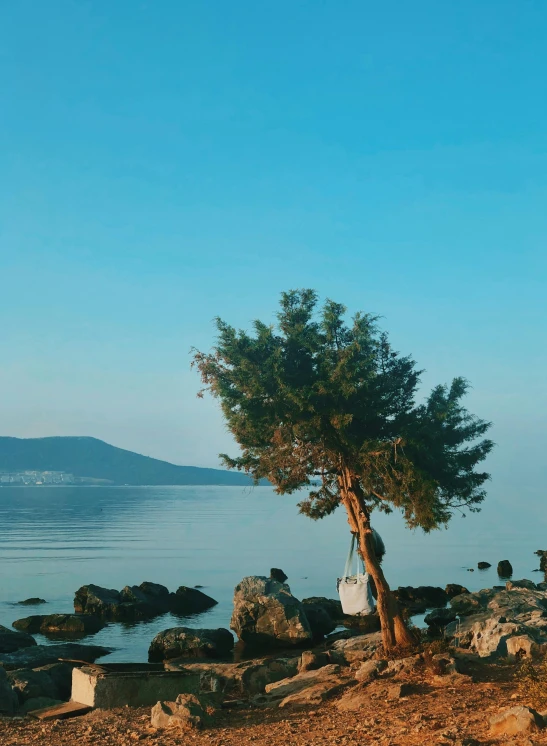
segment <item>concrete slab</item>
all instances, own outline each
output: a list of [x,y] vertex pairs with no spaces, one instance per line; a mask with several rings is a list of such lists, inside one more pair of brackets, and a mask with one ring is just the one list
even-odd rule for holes
[[111,709],[128,705],[134,707],[155,705],[160,700],[174,701],[180,693],[199,693],[200,681],[200,672],[178,671],[166,671],[162,664],[102,664],[98,666],[87,666],[73,669],[71,701],[95,708]]

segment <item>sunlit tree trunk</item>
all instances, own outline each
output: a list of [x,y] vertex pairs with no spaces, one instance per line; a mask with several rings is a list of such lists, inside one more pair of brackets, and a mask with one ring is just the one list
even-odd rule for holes
[[348,519],[352,532],[357,534],[359,539],[359,550],[367,571],[373,578],[377,591],[377,608],[381,624],[383,646],[386,651],[391,650],[396,647],[407,647],[413,644],[414,640],[403,619],[398,603],[391,591],[375,552],[369,512],[364,499],[364,494],[358,481],[347,470],[340,479],[342,498],[348,515]]

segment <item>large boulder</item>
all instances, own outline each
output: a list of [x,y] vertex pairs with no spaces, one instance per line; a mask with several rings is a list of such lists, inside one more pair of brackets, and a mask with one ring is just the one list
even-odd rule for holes
[[406,587],[399,587],[395,593],[400,605],[407,609],[413,614],[422,613],[429,609],[445,606],[449,599],[446,591],[440,587],[426,586],[414,587],[408,586]]
[[249,646],[258,648],[300,646],[310,644],[313,634],[302,603],[292,595],[288,585],[262,576],[251,576],[245,578],[236,586],[234,596],[234,608],[230,625],[240,639]]
[[32,669],[56,663],[61,659],[83,661],[91,663],[111,652],[108,648],[97,646],[74,643],[63,643],[51,645],[37,645],[21,649],[14,652],[0,655],[0,663],[6,670],[27,669]]
[[13,623],[13,627],[18,630],[35,634],[40,633],[46,635],[52,635],[83,636],[94,634],[100,630],[105,626],[104,622],[97,617],[92,615],[60,614],[53,614],[49,615],[35,615],[18,620]]
[[18,704],[17,696],[12,687],[11,682],[8,678],[7,674],[3,667],[0,666],[0,714],[12,715]]
[[72,670],[80,664],[73,662],[58,662],[48,664],[34,669],[35,672],[46,672],[51,679],[57,690],[58,698],[64,701],[70,701],[72,685]]
[[182,657],[189,658],[225,658],[232,652],[234,645],[234,638],[228,629],[192,629],[185,627],[177,627],[160,632],[153,640],[149,649],[149,660],[153,662]]
[[536,585],[529,581],[508,581],[506,586],[499,586],[474,593],[463,594],[451,600],[452,609],[460,617],[459,622],[451,622],[446,629],[446,635],[454,637],[460,646],[469,648],[481,657],[502,656],[534,655],[547,645],[547,588],[543,588],[543,584]]
[[0,626],[0,654],[10,654],[20,649],[38,645],[31,635],[24,632],[15,632],[1,625]]
[[274,704],[278,701],[279,707],[317,705],[326,699],[339,693],[345,688],[356,683],[354,678],[336,664],[330,664],[317,669],[303,671],[292,677],[267,685],[265,689],[267,696],[266,700]]
[[104,620],[121,621],[134,621],[152,618],[170,612],[183,616],[188,616],[200,613],[214,606],[217,602],[199,590],[182,586],[173,594],[165,586],[146,581],[137,586],[126,586],[120,591],[104,588],[91,584],[82,587],[75,593],[74,607],[77,614],[94,615]]

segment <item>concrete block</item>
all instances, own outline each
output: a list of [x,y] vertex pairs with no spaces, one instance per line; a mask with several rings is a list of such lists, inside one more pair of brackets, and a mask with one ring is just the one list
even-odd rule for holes
[[195,694],[199,693],[200,681],[199,672],[180,671],[166,671],[161,664],[105,664],[98,667],[89,667],[75,668],[73,671],[71,700],[91,707],[103,709],[112,709],[128,705],[132,707],[151,706],[161,700],[174,701],[178,695],[184,693]]

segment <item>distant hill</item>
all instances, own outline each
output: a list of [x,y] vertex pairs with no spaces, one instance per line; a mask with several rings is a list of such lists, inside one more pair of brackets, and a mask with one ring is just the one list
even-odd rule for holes
[[244,474],[222,470],[176,465],[119,448],[92,437],[53,437],[26,439],[0,436],[0,472],[18,472],[26,470],[45,471],[60,471],[72,474],[77,478],[103,480],[120,485],[250,485],[253,481]]

